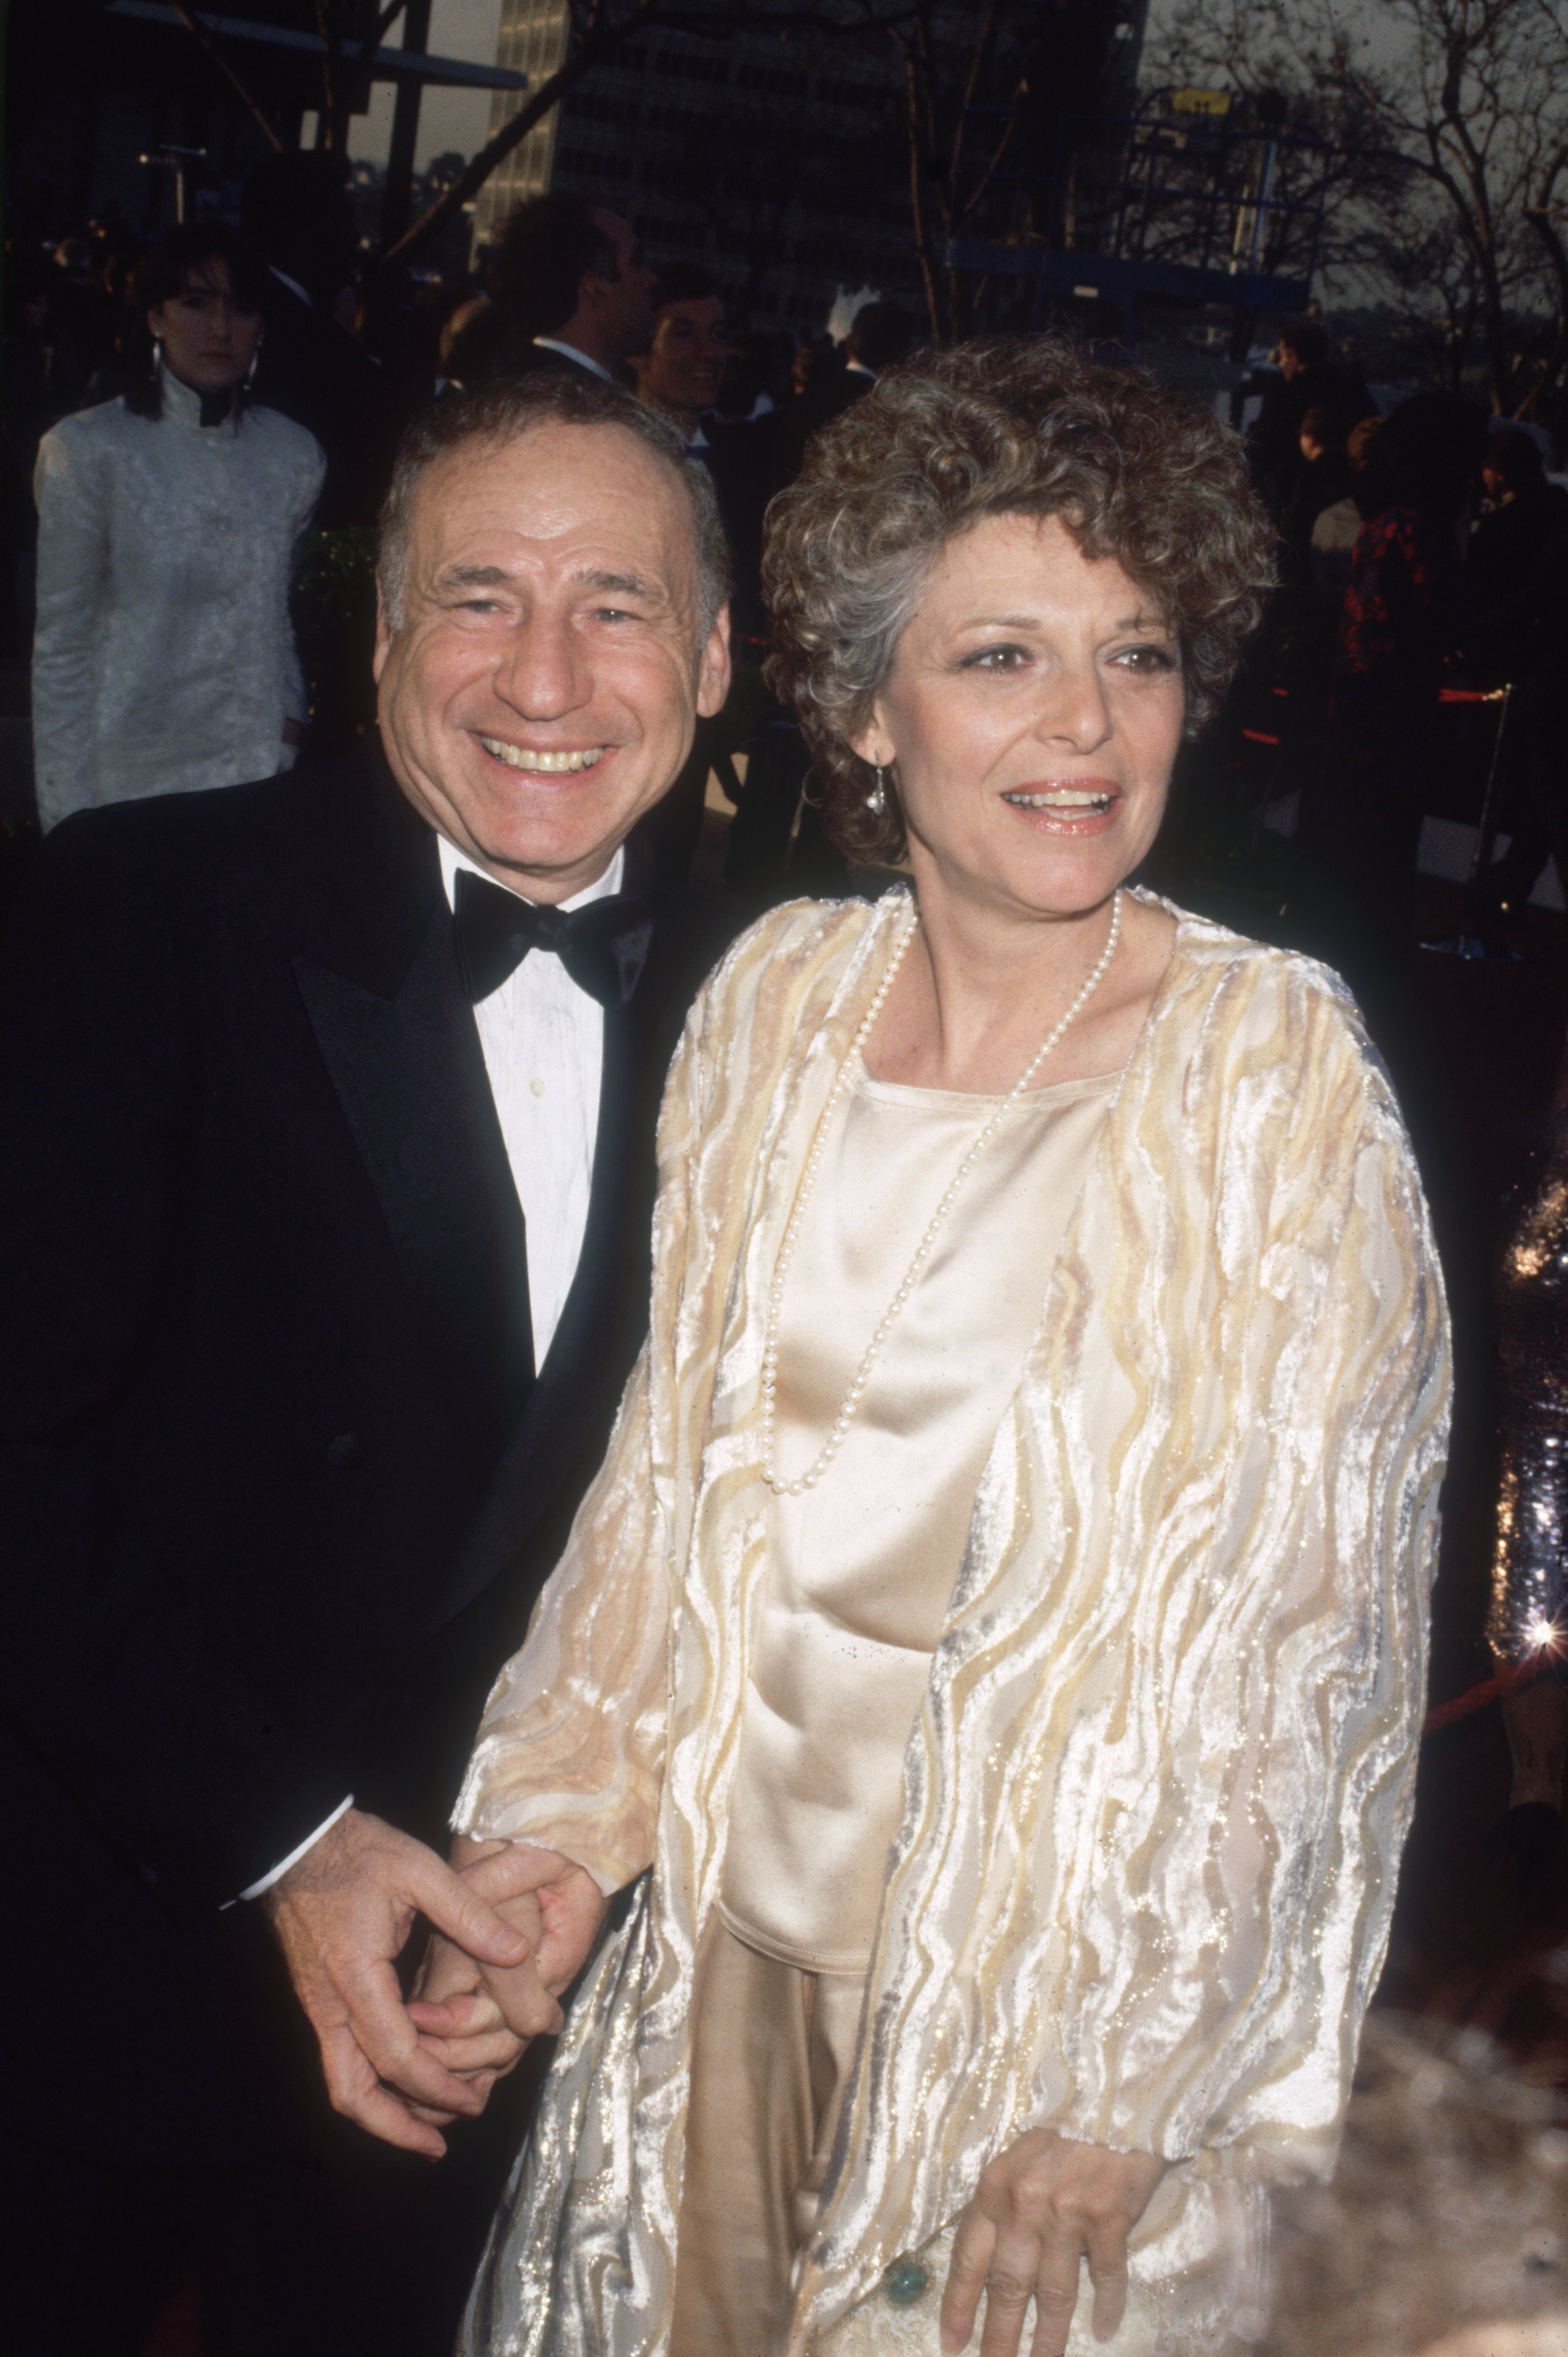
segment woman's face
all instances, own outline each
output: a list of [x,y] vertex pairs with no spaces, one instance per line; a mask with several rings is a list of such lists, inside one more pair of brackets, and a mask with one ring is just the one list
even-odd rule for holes
[[963,895],[1067,916],[1095,907],[1145,857],[1159,826],[1183,726],[1185,702],[1178,643],[1149,597],[1112,558],[1089,561],[1060,518],[1011,514],[985,520],[948,545],[929,577],[857,750],[864,759],[895,768],[918,880],[935,875]]
[[238,385],[247,377],[262,339],[263,323],[260,312],[232,293],[227,264],[213,256],[192,268],[180,293],[147,313],[151,332],[162,340],[166,363],[185,382],[200,392],[221,392]]

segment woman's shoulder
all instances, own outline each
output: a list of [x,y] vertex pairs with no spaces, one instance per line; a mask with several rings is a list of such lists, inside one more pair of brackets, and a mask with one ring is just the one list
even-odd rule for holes
[[688,1032],[703,1064],[717,1056],[732,1067],[737,1055],[753,1071],[761,1064],[769,1070],[817,1028],[861,952],[875,955],[875,938],[896,927],[908,905],[908,894],[889,892],[879,900],[799,900],[772,909],[738,935],[703,985],[689,1018]]
[[120,396],[72,413],[58,419],[39,441],[40,457],[48,450],[75,457],[84,455],[115,442],[142,422],[134,417]]
[[1211,1037],[1216,1028],[1234,1033],[1239,1040],[1255,1039],[1260,1031],[1279,1032],[1317,1053],[1335,1049],[1382,1070],[1353,995],[1340,974],[1307,952],[1253,939],[1161,897],[1158,901],[1176,921],[1176,933],[1169,969],[1160,994],[1161,1003],[1181,1028],[1200,1025]]
[[303,464],[325,467],[325,455],[315,435],[306,427],[275,409],[258,404],[247,404],[244,413],[244,426],[271,448]]
[[908,896],[897,890],[874,902],[862,899],[807,899],[787,902],[768,911],[737,936],[706,985],[706,994],[715,1006],[733,1006],[736,1001],[752,996],[768,982],[836,981],[870,934],[886,926],[895,908],[903,909]]

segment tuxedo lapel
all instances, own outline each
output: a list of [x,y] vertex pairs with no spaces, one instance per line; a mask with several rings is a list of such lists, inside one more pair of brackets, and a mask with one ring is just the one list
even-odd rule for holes
[[470,1008],[461,991],[449,914],[439,894],[422,942],[393,996],[303,954],[293,960],[296,980],[320,1054],[385,1220],[397,1257],[446,1379],[448,1402],[464,1445],[493,1460],[522,1406],[532,1374],[524,1226]]
[[577,1268],[547,1356],[466,1544],[450,1588],[427,1627],[426,1634],[463,1609],[524,1546],[582,1454],[594,1409],[614,1405],[603,1399],[607,1366],[629,1365],[632,1340],[646,1320],[648,1275],[647,1232],[652,1211],[650,1132],[642,1106],[647,1093],[645,1047],[647,1025],[634,1006],[607,1012],[600,1110],[589,1213]]

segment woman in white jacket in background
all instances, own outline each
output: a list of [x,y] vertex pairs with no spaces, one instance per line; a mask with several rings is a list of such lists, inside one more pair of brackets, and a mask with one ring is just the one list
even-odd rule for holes
[[295,552],[319,495],[325,459],[312,434],[278,414],[249,405],[244,392],[263,336],[266,273],[232,231],[216,221],[177,228],[151,253],[139,275],[145,321],[120,399],[65,418],[42,439],[35,478],[39,520],[33,708],[38,811],[46,830],[74,811],[122,800],[244,782],[290,767],[304,734],[306,695],[287,607]]

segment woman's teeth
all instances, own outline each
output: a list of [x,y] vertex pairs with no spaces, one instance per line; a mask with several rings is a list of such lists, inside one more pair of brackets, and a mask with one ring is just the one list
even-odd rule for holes
[[518,747],[501,740],[481,737],[479,741],[488,752],[511,769],[546,774],[565,774],[584,770],[595,765],[608,748],[603,747],[574,750],[541,751]]
[[1101,813],[1109,811],[1116,798],[1112,792],[1064,790],[1037,794],[1008,793],[1002,797],[1016,807],[1070,814],[1087,811]]

